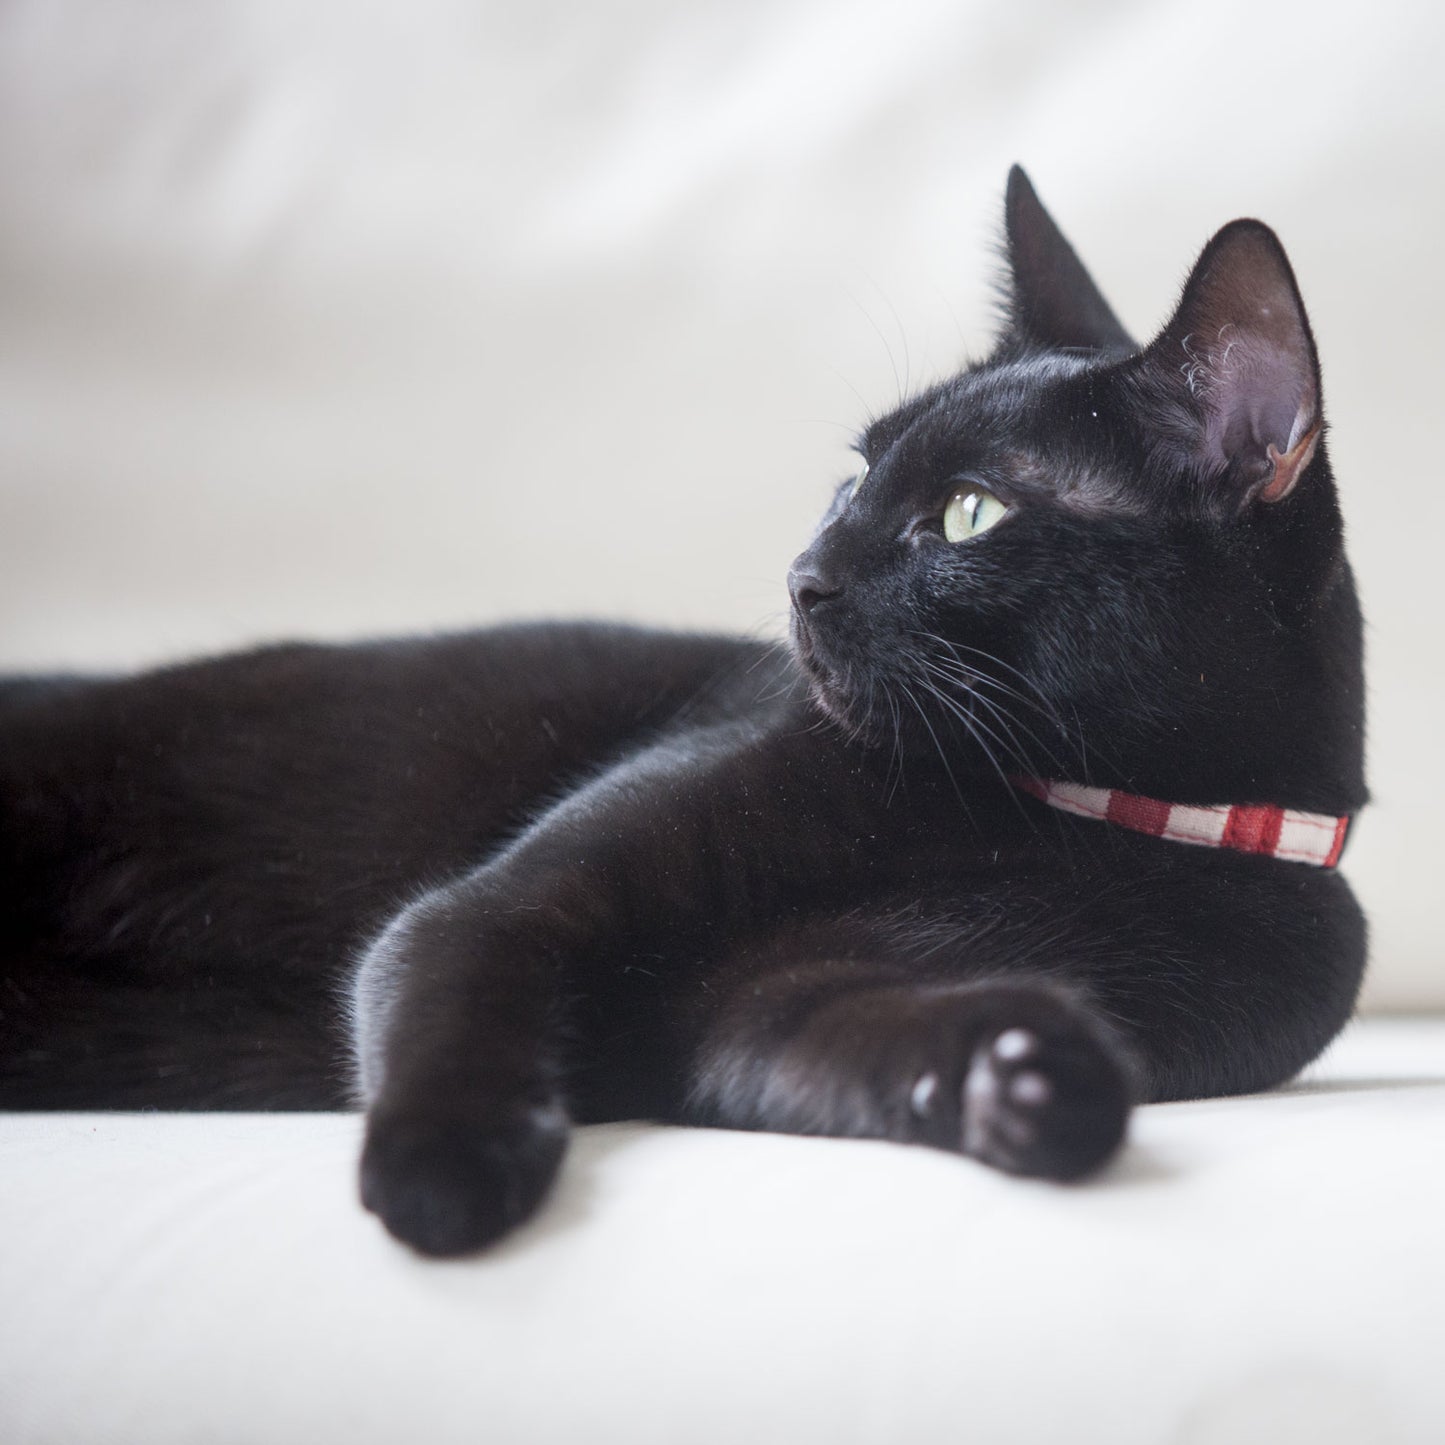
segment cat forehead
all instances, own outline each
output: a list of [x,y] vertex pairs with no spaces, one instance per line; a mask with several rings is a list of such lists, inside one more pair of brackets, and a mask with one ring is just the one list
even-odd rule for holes
[[1042,424],[1059,412],[1065,388],[1090,371],[1088,363],[1055,353],[1007,363],[979,365],[924,391],[868,425],[859,440],[859,448],[872,465],[896,448],[912,453],[953,446],[1016,445],[1022,437],[1037,435]]
[[1122,461],[1120,411],[1108,381],[1108,368],[1094,359],[1056,353],[974,368],[919,395],[867,427],[857,447],[883,484],[906,492],[931,487],[961,473],[1014,487],[1018,492],[1088,511],[1136,511],[1139,501],[1127,484],[1129,469]]

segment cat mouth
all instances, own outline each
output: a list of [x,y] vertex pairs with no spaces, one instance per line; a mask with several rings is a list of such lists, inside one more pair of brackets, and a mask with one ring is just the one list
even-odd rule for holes
[[869,717],[859,711],[851,689],[845,684],[846,670],[842,675],[821,656],[815,636],[806,619],[795,610],[792,615],[791,635],[794,655],[807,677],[813,702],[829,719],[852,732],[863,732],[868,729]]
[[818,708],[834,721],[846,727],[855,728],[860,725],[852,710],[850,698],[839,689],[825,676],[815,672],[810,674],[811,695]]
[[820,688],[833,692],[834,670],[828,666],[821,656],[815,635],[805,616],[795,608],[790,616],[790,631],[793,653],[812,684],[815,692]]

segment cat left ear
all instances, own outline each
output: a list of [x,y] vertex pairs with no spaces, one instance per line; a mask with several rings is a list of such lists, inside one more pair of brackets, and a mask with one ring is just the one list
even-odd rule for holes
[[1227,475],[1243,491],[1243,501],[1280,502],[1290,495],[1314,455],[1321,433],[1319,370],[1313,339],[1290,265],[1274,232],[1256,220],[1238,220],[1223,228],[1206,247],[1188,280],[1177,312],[1141,360],[1196,418],[1192,447],[1208,472]]
[[1043,206],[1022,168],[1015,164],[1009,173],[1005,201],[1005,246],[1011,281],[1006,297],[1007,323],[1000,343],[1005,347],[1133,352],[1138,347],[1119,322],[1071,246]]

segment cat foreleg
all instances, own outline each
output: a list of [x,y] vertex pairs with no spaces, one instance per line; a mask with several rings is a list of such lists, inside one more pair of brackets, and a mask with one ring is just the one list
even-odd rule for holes
[[361,1198],[395,1236],[426,1255],[449,1256],[483,1247],[531,1215],[549,1190],[564,1154],[569,1126],[554,1046],[558,991],[551,969],[509,954],[494,934],[494,952],[476,956],[484,932],[464,888],[439,889],[399,915],[367,952],[356,977],[353,1011],[359,1085],[369,1115],[360,1173]]
[[910,983],[839,978],[822,969],[783,974],[749,988],[715,1020],[701,1049],[688,1114],[700,1123],[786,1132],[889,1139],[961,1152],[1007,1172],[1062,1180],[1081,1177],[1105,1163],[1123,1140],[1134,1087],[1128,1054],[1079,1000],[1052,982],[982,980],[958,983]]
[[[568,1119],[564,1082],[565,999],[604,991],[610,961],[707,935],[710,927],[750,908],[775,881],[726,830],[745,829],[748,774],[729,780],[734,799],[712,777],[752,735],[745,727],[656,744],[566,797],[492,861],[411,905],[375,940],[355,976],[353,1037],[368,1126],[361,1168],[362,1198],[393,1234],[424,1253],[448,1256],[484,1246],[531,1214],[550,1186],[564,1150]],[[785,787],[757,784],[756,792],[785,797]],[[660,830],[656,821],[670,805],[673,824]]]

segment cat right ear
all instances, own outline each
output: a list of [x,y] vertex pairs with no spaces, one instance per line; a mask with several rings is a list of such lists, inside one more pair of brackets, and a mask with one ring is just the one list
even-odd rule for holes
[[1109,306],[1070,245],[1040,201],[1024,171],[1017,164],[1010,169],[1005,196],[1005,253],[1010,273],[1005,296],[1006,323],[999,343],[1002,350],[1059,349],[1129,353],[1138,349]]
[[1225,227],[1209,242],[1191,273],[1173,318],[1139,360],[1141,369],[1177,416],[1189,417],[1185,446],[1202,470],[1238,492],[1242,501],[1282,502],[1292,492],[1314,456],[1321,431],[1319,371],[1314,342],[1290,265],[1274,232],[1256,220],[1238,220]]

